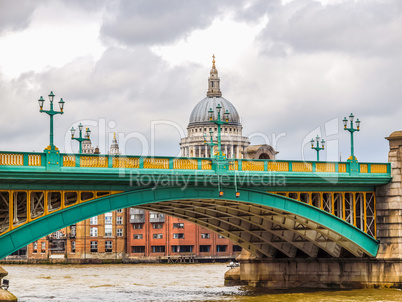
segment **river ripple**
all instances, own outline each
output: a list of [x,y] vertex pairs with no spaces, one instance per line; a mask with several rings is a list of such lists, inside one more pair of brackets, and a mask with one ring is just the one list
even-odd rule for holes
[[106,301],[236,301],[240,302],[277,301],[305,302],[334,301],[350,302],[359,301],[402,301],[402,291],[393,289],[387,290],[366,290],[297,292],[271,291],[241,287],[224,287],[223,282],[224,273],[228,270],[226,264],[122,264],[116,265],[2,265],[9,273],[10,291],[18,297],[20,302],[50,301],[54,302],[75,301],[97,302]]

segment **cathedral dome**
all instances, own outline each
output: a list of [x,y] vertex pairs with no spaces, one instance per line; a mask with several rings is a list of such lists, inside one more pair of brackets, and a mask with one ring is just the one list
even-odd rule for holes
[[222,97],[206,97],[199,102],[194,108],[190,116],[189,122],[189,126],[194,126],[207,123],[210,124],[208,113],[210,109],[214,110],[214,119],[215,121],[217,118],[216,106],[217,107],[219,103],[222,107],[221,112],[221,118],[223,121],[223,114],[227,109],[229,113],[229,125],[241,126],[239,114],[233,104],[226,99]]
[[189,127],[207,123],[210,125],[210,122],[208,112],[211,108],[214,112],[214,120],[217,120],[217,111],[216,107],[219,105],[222,107],[221,112],[221,119],[223,120],[226,109],[229,113],[229,125],[241,126],[239,115],[235,107],[229,101],[222,97],[222,94],[220,90],[220,81],[217,70],[215,64],[215,56],[213,56],[212,67],[208,81],[208,86],[207,97],[201,100],[195,107],[191,113],[189,123]]

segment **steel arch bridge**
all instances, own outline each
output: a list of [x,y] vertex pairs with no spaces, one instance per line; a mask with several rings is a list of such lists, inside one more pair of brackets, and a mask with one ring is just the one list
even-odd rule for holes
[[343,257],[345,253],[356,257],[376,257],[378,246],[375,236],[376,215],[375,210],[375,187],[387,183],[391,180],[389,164],[382,163],[273,161],[267,160],[234,160],[217,167],[213,159],[197,158],[183,158],[85,155],[10,152],[0,154],[0,259],[18,249],[52,232],[93,216],[124,207],[135,206],[185,219],[212,230],[232,240],[258,257],[317,257],[324,253],[326,257]]

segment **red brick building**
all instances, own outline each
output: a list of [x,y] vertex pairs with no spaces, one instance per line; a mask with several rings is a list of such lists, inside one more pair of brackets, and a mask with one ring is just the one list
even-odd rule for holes
[[240,253],[241,249],[239,246],[235,245],[229,240],[211,231],[199,226],[181,219],[153,212],[132,208],[127,213],[127,254],[128,258],[140,259],[146,257],[150,259],[185,256],[192,256],[196,258],[213,259],[226,259],[233,258]]

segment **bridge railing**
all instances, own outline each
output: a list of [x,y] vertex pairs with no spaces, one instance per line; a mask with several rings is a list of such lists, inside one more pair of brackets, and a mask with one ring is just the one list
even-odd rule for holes
[[[181,170],[212,170],[214,161],[207,158],[158,157],[119,155],[72,154],[60,154],[60,159],[57,163],[60,167],[91,168],[113,168],[140,169]],[[229,161],[229,171],[235,171],[272,172],[315,173],[352,173],[351,162],[322,162],[290,160],[267,160],[235,159]],[[6,152],[2,151],[0,154],[0,169],[2,166],[15,167],[46,167],[47,153],[29,152]],[[355,173],[368,174],[385,174],[390,175],[390,163],[358,163]]]
[[23,152],[13,152],[1,151],[0,154],[0,166],[43,166],[46,161],[46,155],[45,153]]
[[[118,155],[102,155],[84,154],[80,155],[68,154],[61,154],[62,160],[61,164],[65,167],[107,168],[155,169],[192,170],[211,170],[213,165],[213,160],[205,158],[159,157],[158,156],[152,157],[128,156]],[[348,162],[324,162],[288,160],[265,160],[235,159],[229,161],[229,170],[243,171],[268,172],[294,172],[301,173],[305,172],[328,173],[351,173],[351,164]],[[390,174],[390,163],[359,163],[359,173]]]

